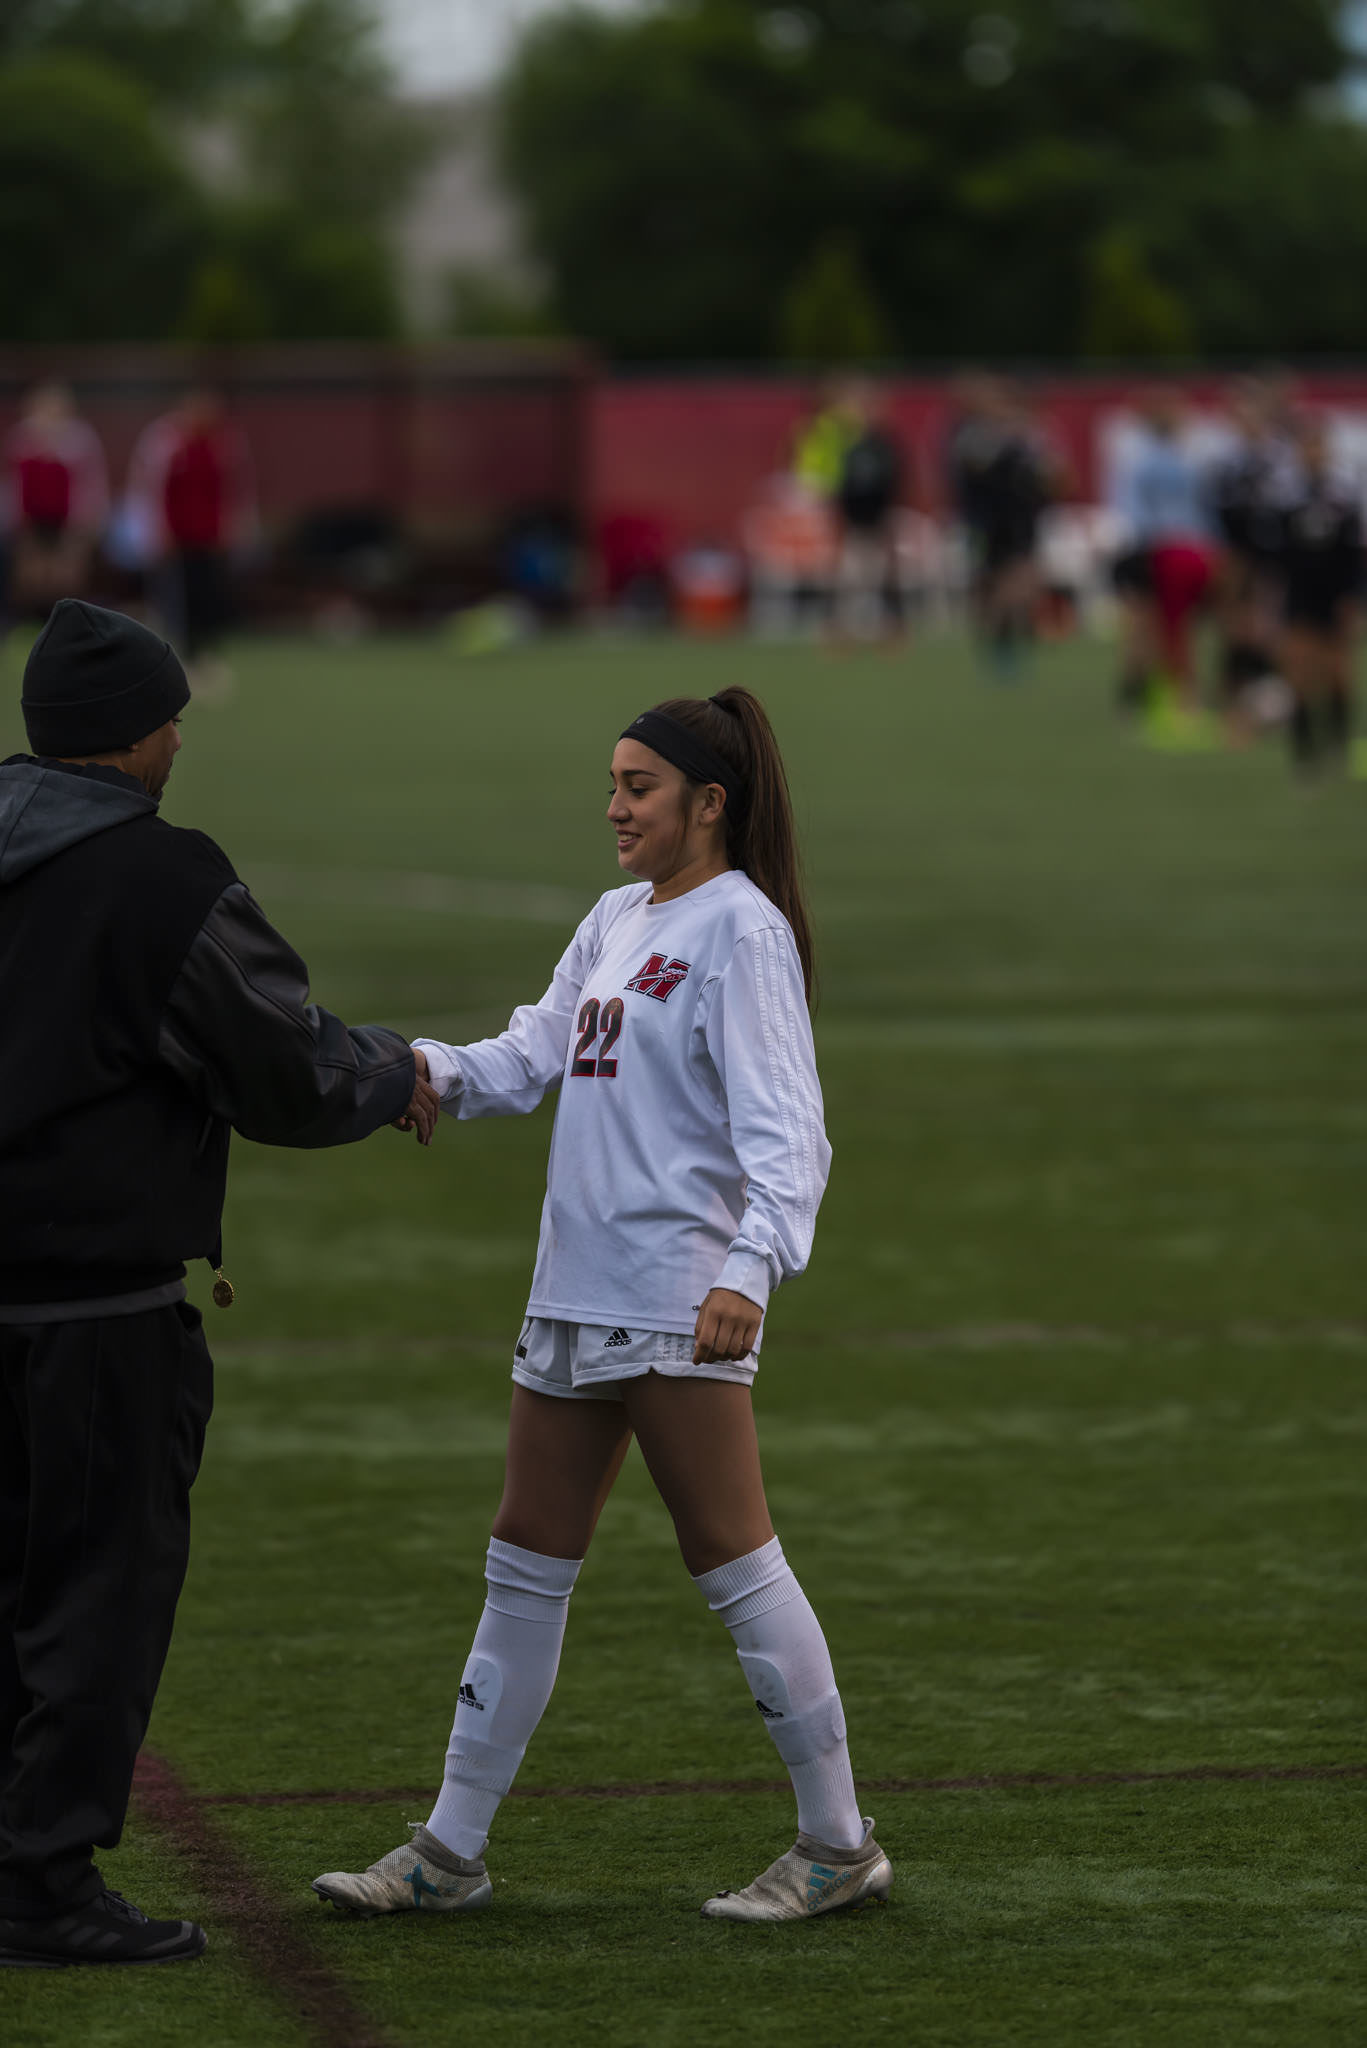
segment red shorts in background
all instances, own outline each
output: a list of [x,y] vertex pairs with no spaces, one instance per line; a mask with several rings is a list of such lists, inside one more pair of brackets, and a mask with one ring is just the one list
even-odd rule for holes
[[1158,611],[1163,661],[1172,674],[1185,678],[1189,671],[1189,626],[1193,615],[1210,596],[1218,558],[1215,548],[1193,538],[1160,542],[1149,551],[1154,602]]

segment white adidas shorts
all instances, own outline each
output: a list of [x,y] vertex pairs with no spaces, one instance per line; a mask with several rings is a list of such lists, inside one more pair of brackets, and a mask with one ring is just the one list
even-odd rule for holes
[[693,1364],[694,1337],[690,1335],[531,1318],[525,1322],[515,1350],[512,1378],[529,1389],[557,1397],[621,1401],[620,1382],[653,1371],[668,1377],[692,1377],[752,1384],[759,1361],[754,1351],[739,1360],[700,1365]]

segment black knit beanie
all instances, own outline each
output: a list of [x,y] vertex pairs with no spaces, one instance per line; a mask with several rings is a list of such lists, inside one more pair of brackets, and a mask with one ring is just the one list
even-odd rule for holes
[[174,650],[150,629],[122,614],[70,598],[59,599],[30,653],[23,676],[22,705],[28,739],[35,755],[64,758],[117,751],[159,729],[182,709],[191,696],[184,670]]

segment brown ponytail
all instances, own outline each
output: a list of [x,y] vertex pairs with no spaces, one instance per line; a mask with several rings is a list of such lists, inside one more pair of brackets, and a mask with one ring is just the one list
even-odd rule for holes
[[692,732],[741,776],[746,795],[734,818],[729,803],[725,814],[727,855],[732,866],[743,871],[786,917],[797,943],[808,1001],[812,999],[815,978],[812,939],[787,779],[775,736],[761,702],[747,690],[734,685],[707,699],[675,699],[652,707]]

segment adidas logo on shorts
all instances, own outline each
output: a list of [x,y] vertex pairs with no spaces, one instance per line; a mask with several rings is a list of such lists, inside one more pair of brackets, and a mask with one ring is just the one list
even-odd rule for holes
[[613,1330],[605,1341],[604,1348],[620,1348],[628,1345],[632,1342],[630,1332],[620,1327]]

